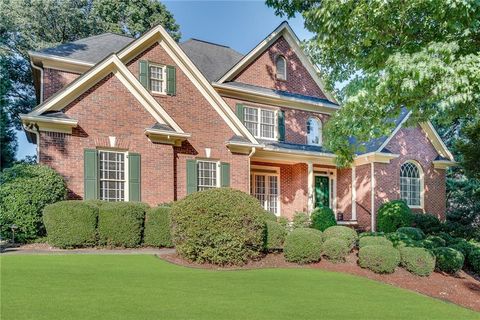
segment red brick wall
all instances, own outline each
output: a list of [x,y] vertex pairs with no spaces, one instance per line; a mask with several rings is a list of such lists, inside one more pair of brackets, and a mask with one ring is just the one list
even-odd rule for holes
[[344,220],[352,220],[351,214],[352,208],[352,170],[348,168],[346,169],[341,169],[337,170],[337,209],[339,213],[343,213]]
[[80,76],[79,74],[53,69],[45,68],[43,74],[43,90],[44,100],[48,99],[48,98],[68,84],[70,83]]
[[364,164],[366,165],[356,166],[356,186],[355,184],[356,191],[356,210],[358,225],[359,228],[366,230],[370,230],[371,228],[371,164]]
[[[234,81],[279,90],[287,91],[300,94],[322,98],[326,98],[325,94],[322,92],[301,62],[301,61],[283,37],[281,37],[232,80]],[[282,55],[286,58],[287,64],[287,80],[282,80],[276,79],[276,75],[275,60],[278,55]]]

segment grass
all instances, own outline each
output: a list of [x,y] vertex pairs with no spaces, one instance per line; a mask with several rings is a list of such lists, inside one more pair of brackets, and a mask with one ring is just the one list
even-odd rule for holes
[[175,319],[387,319],[480,319],[480,314],[455,305],[366,279],[349,275],[309,269],[274,269],[231,271],[218,271],[184,268],[167,263],[153,256],[141,255],[20,255],[0,257],[1,269],[1,320],[17,319]]

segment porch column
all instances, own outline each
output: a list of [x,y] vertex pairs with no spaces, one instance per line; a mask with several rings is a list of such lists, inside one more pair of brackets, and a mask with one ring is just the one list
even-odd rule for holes
[[313,211],[314,205],[314,176],[313,163],[311,162],[307,162],[308,168],[308,177],[307,181],[308,185],[308,199],[307,206],[308,214],[309,214]]

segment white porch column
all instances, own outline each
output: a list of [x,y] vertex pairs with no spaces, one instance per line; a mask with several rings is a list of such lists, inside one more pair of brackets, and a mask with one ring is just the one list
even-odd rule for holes
[[374,232],[376,231],[375,224],[375,178],[374,173],[375,171],[374,162],[371,162],[371,231]]
[[357,220],[356,203],[356,168],[354,164],[352,167],[352,190],[352,214],[351,219],[353,220]]
[[308,177],[307,181],[308,185],[308,195],[307,206],[308,214],[309,214],[313,211],[314,205],[314,176],[313,165],[312,161],[307,163],[308,167]]

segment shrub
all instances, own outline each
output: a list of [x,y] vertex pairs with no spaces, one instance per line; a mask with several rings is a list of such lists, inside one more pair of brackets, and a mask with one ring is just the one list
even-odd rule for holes
[[345,261],[346,256],[348,255],[351,249],[348,243],[344,239],[336,238],[330,238],[323,243],[322,248],[322,255],[326,257],[330,260],[334,262],[341,262]]
[[403,200],[395,200],[382,204],[380,207],[377,214],[377,222],[379,231],[388,232],[395,232],[398,228],[410,226],[412,222],[412,214],[411,210]]
[[293,217],[292,222],[292,229],[303,228],[309,228],[310,226],[310,220],[308,214],[303,212],[296,212]]
[[334,226],[337,224],[333,210],[327,207],[323,207],[321,208],[317,208],[312,212],[311,217],[311,227],[318,230],[323,231],[332,226]]
[[193,193],[172,205],[171,216],[172,238],[178,253],[186,259],[201,263],[207,262],[221,265],[234,264],[242,264],[253,258],[257,258],[264,247],[265,211],[255,198],[243,192],[228,188],[219,188]]
[[477,274],[480,274],[480,247],[474,247],[469,253],[467,258],[467,262],[470,269]]
[[390,233],[386,234],[386,238],[392,242],[394,247],[398,248],[403,247],[414,247],[419,246],[418,242],[410,238],[405,234],[397,232],[392,232],[394,233]]
[[88,199],[90,200],[85,200],[83,201],[84,203],[94,207],[98,209],[99,208],[104,205],[110,203],[109,201],[93,199]]
[[42,165],[18,164],[10,168],[4,170],[0,175],[0,237],[11,239],[11,227],[14,223],[17,227],[15,234],[15,240],[22,242],[36,238],[45,234],[42,216],[42,212],[45,206],[65,199],[67,195],[67,189],[64,179],[56,172],[47,166]]
[[337,238],[345,240],[348,244],[351,249],[355,246],[358,236],[355,230],[352,229],[344,226],[333,226],[328,228],[323,232],[323,237],[324,241],[325,241],[331,238]]
[[92,246],[96,244],[96,229],[98,214],[98,209],[91,206],[80,201],[63,201],[48,205],[44,208],[43,215],[43,219],[47,234],[47,242],[55,247],[64,248]]
[[434,215],[426,213],[414,213],[413,216],[413,226],[420,229],[426,234],[435,234],[441,231],[442,229],[442,225],[439,219]]
[[297,228],[287,235],[284,246],[284,253],[286,261],[304,264],[319,261],[321,257],[322,243],[322,234],[319,230],[308,228]]
[[146,211],[145,221],[144,240],[144,244],[149,246],[160,247],[173,247],[170,228],[170,207],[160,206],[162,207],[151,208]]
[[135,247],[140,245],[142,237],[142,231],[145,213],[145,204],[129,202],[110,202],[99,207],[98,230],[99,244],[108,246]]
[[385,233],[383,232],[363,232],[359,234],[359,238],[366,237],[371,237],[369,236],[376,237],[384,237],[385,235]]
[[393,247],[393,243],[385,237],[377,236],[364,236],[359,239],[359,248],[361,248],[370,245],[381,245]]
[[267,220],[273,221],[277,222],[277,217],[274,213],[267,211],[265,211],[265,216]]
[[402,227],[398,229],[397,230],[398,233],[402,233],[406,235],[410,238],[414,240],[422,240],[425,236],[425,235],[422,230],[417,228],[411,227]]
[[273,221],[267,220],[266,223],[266,233],[265,246],[266,250],[270,251],[275,250],[282,250],[283,246],[287,233],[285,227],[278,223]]
[[460,239],[463,241],[457,241],[454,243],[448,246],[449,247],[459,251],[466,257],[467,257],[470,252],[470,251],[474,249],[474,246],[470,243],[465,240],[466,239]]
[[465,258],[463,254],[459,251],[451,248],[445,247],[441,247],[433,249],[433,253],[435,254],[436,258],[436,269],[449,273],[455,273],[463,268]]
[[441,231],[443,232],[439,232],[437,235],[446,241],[446,244],[449,245],[453,243],[454,242],[454,238],[449,234],[445,232]]
[[392,247],[381,245],[372,245],[370,246],[366,246],[359,249],[359,265],[363,268],[367,268],[371,270],[376,273],[392,273],[399,264],[400,262],[400,255],[398,250]]
[[438,247],[442,247],[446,246],[446,241],[442,238],[438,236],[428,236],[428,237],[420,242],[421,246],[428,249],[433,249]]
[[289,220],[287,218],[283,217],[279,217],[278,219],[278,223],[283,226],[285,230],[288,230],[289,228]]
[[423,248],[405,247],[400,249],[401,260],[401,264],[405,269],[414,274],[420,276],[428,276],[434,271],[435,267],[435,256],[429,251]]

